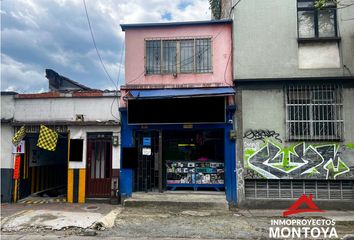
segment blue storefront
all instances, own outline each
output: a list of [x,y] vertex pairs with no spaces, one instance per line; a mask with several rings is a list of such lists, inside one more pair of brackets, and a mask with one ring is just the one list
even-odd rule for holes
[[174,89],[130,90],[124,98],[128,106],[120,109],[121,115],[121,148],[120,192],[123,198],[131,197],[133,192],[150,192],[154,191],[161,192],[168,190],[177,191],[181,189],[186,190],[206,190],[225,191],[227,201],[231,204],[236,204],[237,200],[236,192],[236,155],[233,124],[233,119],[235,108],[232,100],[234,96],[234,89],[227,87],[218,88]]

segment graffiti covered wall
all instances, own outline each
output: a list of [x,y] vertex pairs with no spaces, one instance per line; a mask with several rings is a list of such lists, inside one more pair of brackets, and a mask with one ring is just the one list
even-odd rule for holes
[[354,179],[354,143],[341,144],[337,143],[324,143],[316,144],[309,142],[283,143],[278,137],[280,136],[276,132],[267,130],[247,130],[244,135],[244,159],[245,173],[244,177],[247,179],[322,179]]

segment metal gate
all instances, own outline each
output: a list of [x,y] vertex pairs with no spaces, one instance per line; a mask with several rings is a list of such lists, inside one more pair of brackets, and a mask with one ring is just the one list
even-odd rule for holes
[[111,180],[112,158],[112,134],[103,133],[105,134],[92,134],[88,135],[87,154],[87,176],[86,193],[87,197],[110,197],[111,191]]
[[138,154],[137,167],[135,171],[134,191],[143,191],[148,192],[157,191],[161,190],[161,173],[162,169],[161,158],[160,150],[159,131],[136,131],[136,145],[138,149]]

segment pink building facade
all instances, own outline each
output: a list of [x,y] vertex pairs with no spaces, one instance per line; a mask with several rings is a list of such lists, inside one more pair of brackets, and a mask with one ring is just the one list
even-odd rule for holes
[[[233,87],[232,76],[232,43],[231,32],[232,26],[230,22],[226,21],[222,21],[212,22],[208,21],[206,25],[201,22],[182,24],[135,24],[121,25],[125,33],[125,44],[126,48],[125,55],[125,85],[121,87],[122,93],[122,97],[126,95],[127,90],[132,89],[155,88],[194,88],[217,87]],[[146,65],[147,61],[146,52],[146,41],[153,40],[159,40],[163,41],[168,40],[194,40],[196,39],[210,39],[212,47],[211,50],[211,70],[205,73],[173,71],[167,73],[155,74],[150,74],[146,72]],[[127,106],[122,101],[120,106]]]
[[235,151],[235,142],[233,138],[233,115],[235,107],[232,77],[232,42],[231,35],[232,23],[227,20],[172,23],[124,24],[120,26],[125,33],[125,85],[121,86],[120,110],[122,119],[122,153],[120,190],[123,197],[130,197],[133,191],[158,191],[188,189],[196,191],[200,189],[209,188],[219,191],[225,191],[227,200],[231,203],[236,202]]

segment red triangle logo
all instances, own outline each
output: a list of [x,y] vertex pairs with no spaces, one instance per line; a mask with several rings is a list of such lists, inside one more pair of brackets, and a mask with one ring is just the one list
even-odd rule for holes
[[[301,196],[300,196],[298,200],[292,205],[288,208],[288,210],[283,212],[283,215],[284,217],[295,214],[307,212],[325,212],[324,210],[320,210],[315,204],[312,200],[312,194],[308,195],[310,196],[308,197],[304,194]],[[309,207],[304,209],[299,207],[303,204],[305,204]]]

